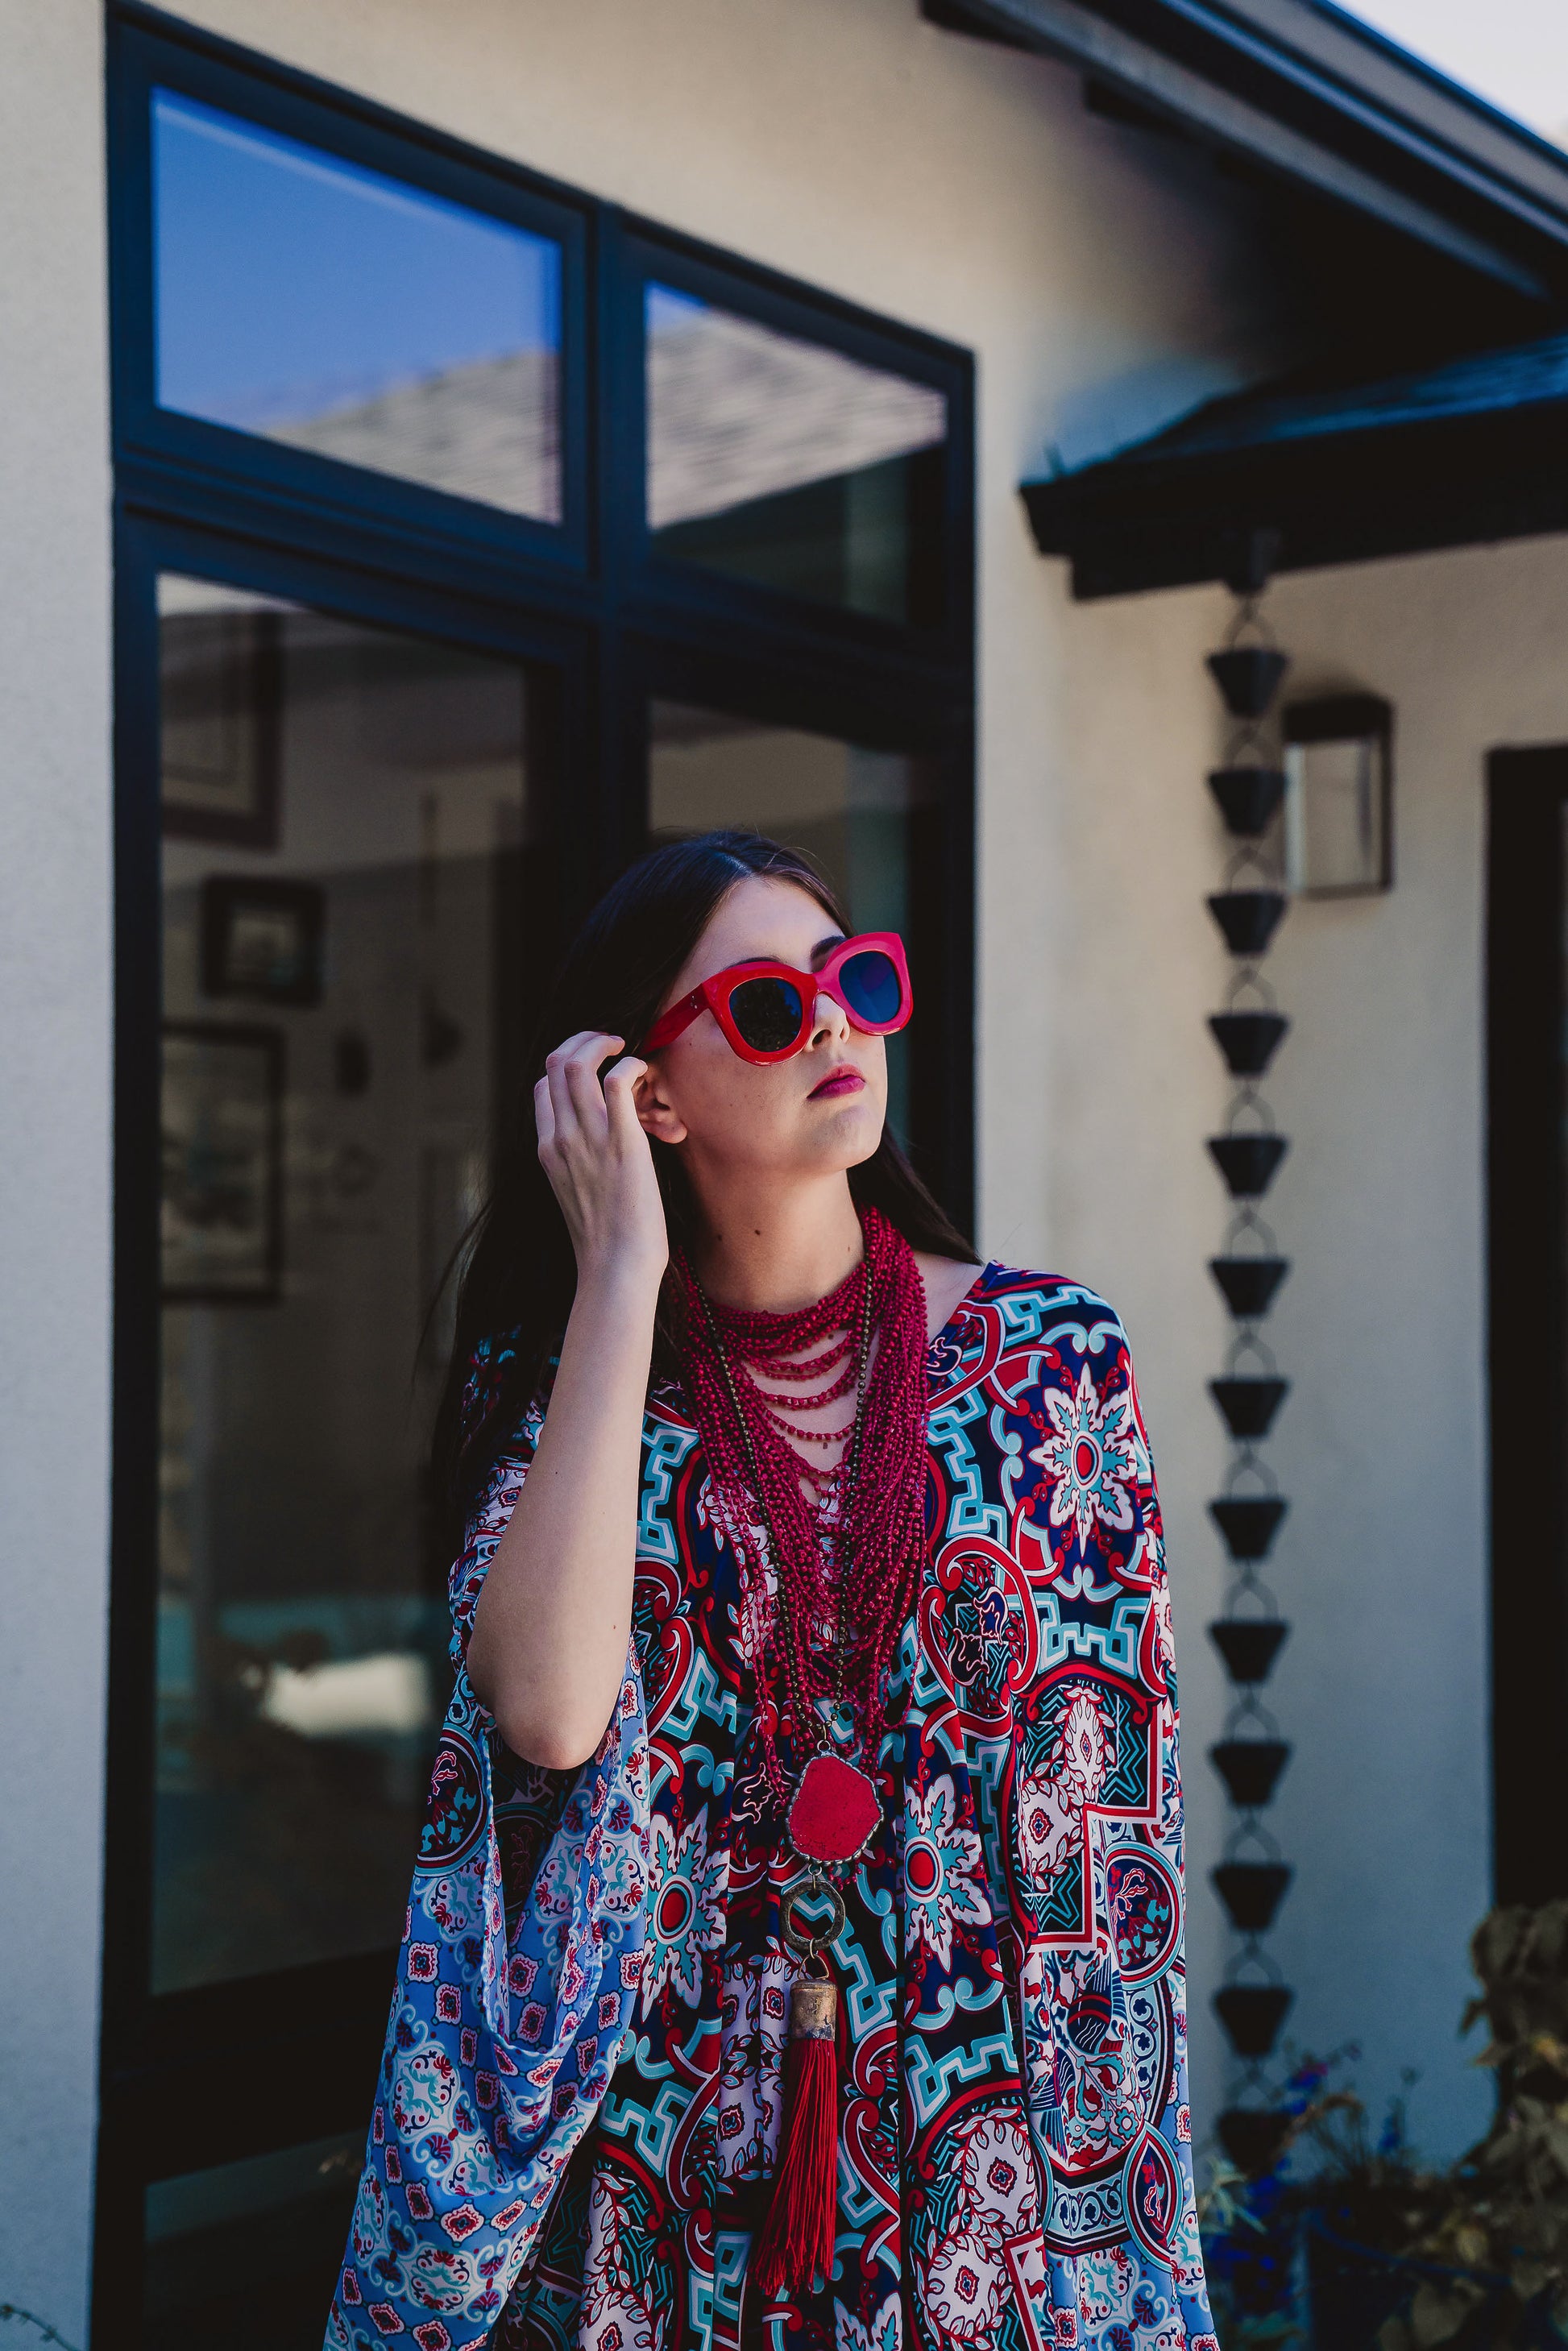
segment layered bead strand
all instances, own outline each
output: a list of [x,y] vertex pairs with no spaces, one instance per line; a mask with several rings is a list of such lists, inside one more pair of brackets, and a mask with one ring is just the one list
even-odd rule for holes
[[[758,1717],[767,1777],[779,1802],[806,1759],[823,1746],[830,1723],[874,1766],[883,1694],[894,1645],[911,1607],[923,1545],[926,1422],[925,1290],[909,1244],[878,1210],[863,1209],[864,1260],[835,1291],[798,1315],[742,1312],[704,1299],[684,1259],[683,1372],[688,1398],[702,1434],[716,1508],[744,1563],[749,1645],[757,1670]],[[855,1334],[862,1328],[872,1343],[857,1407],[847,1425],[821,1431],[801,1426],[795,1416],[847,1398],[862,1375]],[[759,1529],[768,1529],[776,1591],[768,1594],[761,1573]],[[809,1458],[804,1447],[843,1445],[842,1461],[831,1467]],[[781,1736],[792,1760],[788,1771],[778,1751]]]

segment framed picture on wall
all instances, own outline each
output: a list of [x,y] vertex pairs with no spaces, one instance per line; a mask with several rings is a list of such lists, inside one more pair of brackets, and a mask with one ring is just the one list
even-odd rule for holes
[[162,1030],[161,1247],[162,1290],[165,1302],[272,1303],[281,1297],[283,1245],[282,1117],[285,1046],[280,1030],[263,1026],[169,1021]]
[[274,611],[220,608],[163,614],[162,620],[161,747],[162,826],[171,836],[264,850],[278,847],[280,808],[280,658],[278,617]]
[[214,998],[239,997],[274,1005],[309,1008],[322,1000],[325,897],[319,884],[235,875],[214,875],[202,883],[201,985],[204,993]]

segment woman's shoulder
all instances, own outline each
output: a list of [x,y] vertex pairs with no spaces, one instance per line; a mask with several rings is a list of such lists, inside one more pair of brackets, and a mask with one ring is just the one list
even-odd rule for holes
[[1131,1368],[1125,1332],[1117,1311],[1101,1293],[1071,1277],[992,1259],[979,1271],[960,1302],[931,1343],[930,1369],[937,1392],[996,1375],[1010,1394],[1031,1388],[1075,1387],[1085,1367],[1097,1386],[1112,1376],[1119,1385]]
[[1069,1326],[1079,1322],[1101,1334],[1124,1332],[1119,1312],[1102,1293],[1072,1277],[991,1259],[980,1270],[960,1304],[958,1312],[989,1308],[1022,1337],[1034,1323]]

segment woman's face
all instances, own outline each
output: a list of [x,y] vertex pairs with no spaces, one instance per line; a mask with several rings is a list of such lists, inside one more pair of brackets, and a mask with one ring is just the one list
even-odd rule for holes
[[[733,1051],[711,1010],[706,1008],[676,1040],[653,1055],[638,1092],[641,1116],[649,1134],[679,1147],[693,1171],[812,1175],[841,1171],[870,1159],[882,1137],[888,1086],[883,1039],[857,1029],[831,997],[817,995],[807,1044],[797,1055],[772,1064],[749,1063]],[[751,960],[777,960],[806,972],[818,967],[844,934],[807,890],[780,879],[749,875],[730,889],[668,993],[663,1010],[722,969]]]

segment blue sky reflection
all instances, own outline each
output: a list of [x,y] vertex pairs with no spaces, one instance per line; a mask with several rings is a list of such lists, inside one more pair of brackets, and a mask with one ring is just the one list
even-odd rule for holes
[[462,368],[559,347],[560,254],[554,243],[163,89],[152,95],[159,402],[169,408],[252,432],[309,420]]

